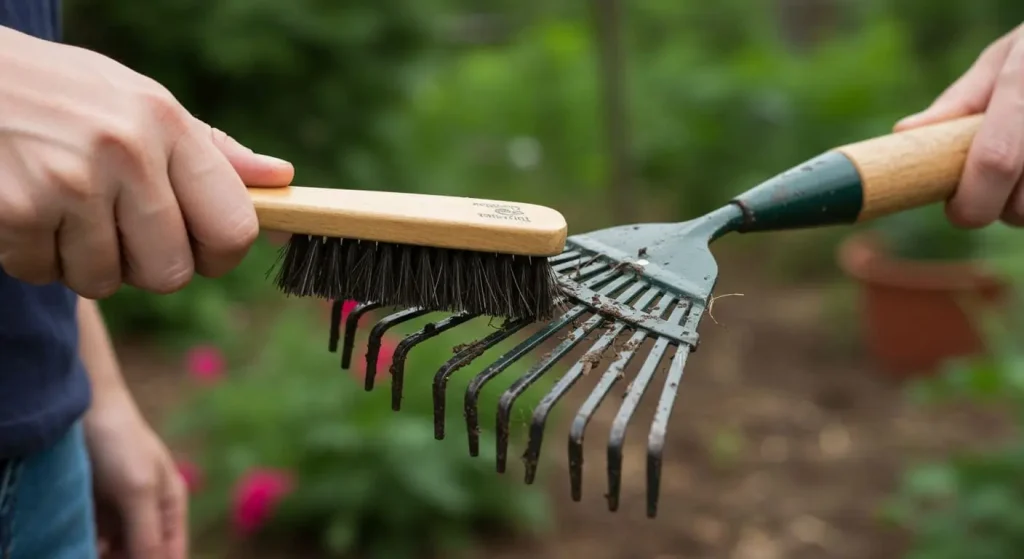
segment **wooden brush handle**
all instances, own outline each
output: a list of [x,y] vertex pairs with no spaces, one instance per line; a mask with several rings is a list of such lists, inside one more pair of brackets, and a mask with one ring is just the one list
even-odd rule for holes
[[858,170],[862,182],[863,202],[857,221],[867,221],[891,214],[947,200],[955,191],[961,178],[969,148],[982,121],[982,115],[974,115],[852,143],[835,149],[850,159]]
[[553,256],[562,252],[568,229],[564,217],[555,209],[529,204],[451,196],[291,186],[283,188],[249,187],[261,227],[291,233],[436,247],[532,256]]

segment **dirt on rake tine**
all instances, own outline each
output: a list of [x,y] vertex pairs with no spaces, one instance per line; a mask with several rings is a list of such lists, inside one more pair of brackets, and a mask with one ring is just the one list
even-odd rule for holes
[[660,490],[661,470],[663,460],[664,446],[668,424],[687,360],[691,352],[691,347],[685,344],[678,347],[669,367],[662,393],[659,399],[648,437],[647,452],[647,518],[653,518],[657,515],[658,498]]

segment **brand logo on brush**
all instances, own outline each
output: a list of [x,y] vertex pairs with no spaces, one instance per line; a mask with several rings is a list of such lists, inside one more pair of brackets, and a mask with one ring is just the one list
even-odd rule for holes
[[473,205],[478,207],[489,208],[490,212],[479,212],[478,216],[488,219],[525,222],[530,222],[530,220],[523,210],[517,206],[513,205],[494,203],[474,202]]

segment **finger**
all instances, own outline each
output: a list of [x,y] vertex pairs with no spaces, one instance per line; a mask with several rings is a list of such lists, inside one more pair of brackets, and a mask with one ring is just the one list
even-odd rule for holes
[[196,125],[176,142],[172,150],[169,164],[170,178],[193,241],[193,253],[196,272],[209,277],[221,276],[237,266],[258,236],[259,226],[253,203],[242,181],[226,157],[215,147],[209,126],[197,120]]
[[262,231],[265,235],[267,239],[271,244],[279,247],[284,245],[288,242],[292,235],[290,232],[264,229]]
[[0,266],[8,275],[25,282],[36,285],[41,285],[57,281],[61,278],[61,273],[55,235],[49,230],[37,230],[31,232],[16,234],[4,232],[0,241]]
[[947,206],[947,214],[952,222],[963,227],[982,227],[999,218],[1024,170],[1024,41],[1018,41],[1010,50],[996,80],[996,84],[983,121],[969,150],[961,184]]
[[147,493],[130,500],[124,509],[125,537],[128,554],[131,559],[163,559],[167,557],[164,544],[161,512],[156,494]]
[[188,559],[188,494],[186,485],[180,473],[175,468],[168,468],[165,474],[169,481],[166,485],[168,489],[162,500],[161,512],[163,517],[164,535],[164,540],[167,545],[168,559]]
[[984,110],[992,96],[995,79],[1003,65],[1013,43],[1014,33],[1008,33],[985,49],[970,68],[957,80],[952,84],[925,110],[904,118],[895,125],[895,132],[928,124],[977,113]]
[[291,163],[274,157],[255,153],[225,133],[215,128],[211,128],[211,135],[214,144],[228,160],[245,185],[253,187],[277,187],[289,185],[294,178],[294,169]]
[[124,282],[138,288],[159,293],[170,293],[179,290],[188,284],[193,274],[194,266],[191,249],[184,219],[166,174],[154,172],[148,178],[121,190],[115,203],[115,214],[120,231]]
[[116,229],[113,205],[113,200],[103,198],[87,204],[79,211],[67,215],[57,234],[57,243],[64,283],[75,292],[89,299],[101,299],[113,295],[122,283],[119,241]]

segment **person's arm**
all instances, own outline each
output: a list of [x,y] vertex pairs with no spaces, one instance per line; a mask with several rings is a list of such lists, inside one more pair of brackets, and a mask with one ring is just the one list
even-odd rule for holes
[[94,473],[99,535],[103,545],[111,552],[127,554],[132,558],[164,557],[171,559],[187,559],[187,491],[167,448],[144,419],[124,379],[109,335],[97,303],[80,297],[78,308],[80,358],[87,371],[93,391],[93,401],[84,419],[84,426]]
[[106,410],[113,406],[127,408],[123,411],[138,413],[135,403],[123,378],[118,361],[98,305],[95,301],[80,297],[78,306],[79,350],[81,359],[90,378],[93,394],[93,403],[84,421],[88,423],[96,416],[92,412],[96,410]]

